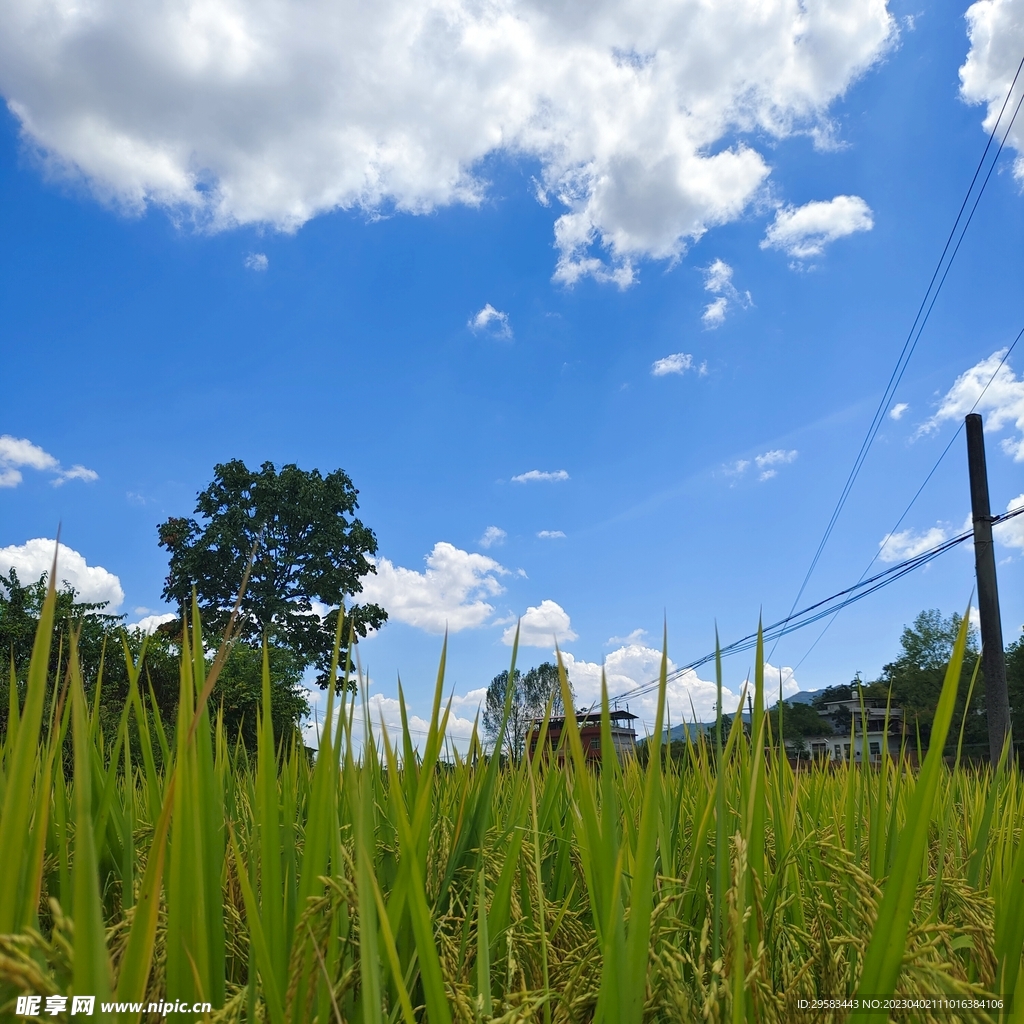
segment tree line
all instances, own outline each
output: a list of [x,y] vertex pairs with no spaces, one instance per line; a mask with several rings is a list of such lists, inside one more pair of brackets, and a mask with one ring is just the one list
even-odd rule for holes
[[[387,611],[375,603],[358,603],[364,577],[375,572],[376,536],[356,516],[358,492],[342,469],[325,475],[289,464],[278,470],[270,461],[251,471],[240,459],[216,465],[212,483],[197,495],[194,517],[172,517],[157,526],[158,540],[170,560],[161,596],[180,612],[147,641],[143,678],[151,706],[167,724],[174,722],[179,690],[178,655],[194,592],[207,639],[215,642],[235,614],[231,652],[214,690],[214,707],[222,710],[228,734],[255,745],[256,713],[261,698],[263,645],[269,651],[275,735],[295,737],[309,708],[302,681],[309,672],[325,688],[341,615],[341,659],[346,659],[350,645],[387,622]],[[892,700],[927,747],[938,697],[961,617],[924,610],[902,632],[898,655],[873,682],[859,679],[818,693],[812,705],[786,701],[770,710],[775,736],[781,709],[786,737],[797,742],[822,732],[823,720],[815,708],[856,695]],[[140,630],[124,630],[125,617],[108,613],[105,604],[85,602],[67,583],[58,590],[55,643],[51,655],[51,677],[63,678],[74,630],[84,678],[94,699],[103,666],[98,698],[102,723],[115,726],[128,693],[128,676],[121,644],[137,659],[145,638]],[[483,732],[496,748],[515,759],[523,752],[532,721],[542,717],[549,703],[555,716],[564,712],[556,665],[548,661],[529,670],[499,673],[489,683],[481,711]],[[23,582],[13,568],[0,578],[0,651],[9,655],[10,671],[0,673],[0,735],[6,728],[12,691],[21,693],[47,583],[46,574]],[[984,676],[980,671],[968,706],[967,694],[978,651],[977,635],[971,630],[951,736],[958,737],[963,722],[965,752],[987,749]],[[1005,651],[1014,735],[1024,739],[1024,637],[1020,637]],[[511,687],[511,714],[503,734],[499,735],[503,710]]]
[[[832,729],[817,711],[833,701],[860,699],[885,702],[902,709],[912,746],[920,735],[922,750],[928,747],[938,699],[962,618],[956,612],[944,617],[939,609],[923,610],[902,632],[897,658],[884,665],[878,679],[864,682],[858,674],[850,683],[828,687],[816,693],[810,704],[785,700],[781,707],[784,736],[799,748],[803,740]],[[963,752],[966,757],[988,757],[988,739],[984,672],[978,662],[980,652],[976,629],[971,626],[962,669],[953,721],[947,740],[947,752],[954,752],[963,725]],[[1024,633],[1005,650],[1007,680],[1014,737],[1018,745],[1024,737]],[[778,736],[780,707],[777,703],[769,712],[774,736]],[[836,728],[848,735],[850,723],[840,716]],[[977,675],[972,692],[970,681],[977,666]]]

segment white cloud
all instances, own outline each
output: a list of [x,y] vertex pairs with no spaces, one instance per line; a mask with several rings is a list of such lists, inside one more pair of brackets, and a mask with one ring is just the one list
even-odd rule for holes
[[[578,660],[569,652],[561,653],[580,706],[589,706],[600,702],[602,666],[605,671],[609,696],[626,695],[619,703],[620,707],[627,702],[631,712],[640,716],[641,721],[651,729],[656,712],[657,692],[629,698],[629,692],[656,681],[660,675],[662,652],[638,642],[626,644],[607,655],[603,664]],[[692,720],[695,712],[698,721],[714,721],[717,696],[717,683],[701,678],[695,670],[689,670],[667,684],[666,700],[667,712],[673,725]],[[781,671],[784,695],[788,696],[800,689],[791,668],[777,668],[765,663],[765,699],[768,706],[776,699]],[[726,714],[736,713],[742,691],[742,681],[723,687],[723,708]],[[667,664],[668,673],[674,672],[678,666],[669,658]]]
[[[380,740],[382,721],[393,747],[399,742],[402,734],[401,705],[397,698],[376,693],[369,696],[365,704],[357,697],[352,718],[354,726],[352,740],[355,752],[362,750],[365,725],[369,723],[371,735]],[[465,749],[471,736],[477,711],[486,693],[486,689],[471,691],[463,696],[453,695],[451,699],[452,709],[447,721],[445,736],[448,741],[461,750]],[[306,744],[316,747],[318,734],[323,731],[326,694],[319,689],[306,694],[315,713],[302,729]],[[430,725],[429,719],[413,712],[407,700],[406,708],[410,737],[414,747],[419,749],[428,733]],[[334,712],[334,727],[343,711],[347,716],[350,706],[336,704]],[[467,718],[457,713],[464,708]],[[441,717],[445,713],[442,704]]]
[[728,305],[728,300],[723,296],[719,296],[705,307],[703,314],[701,319],[707,328],[713,329],[721,325],[725,321]]
[[467,326],[475,332],[487,331],[498,337],[509,338],[513,335],[508,314],[497,310],[488,302],[483,308],[468,321]]
[[81,480],[87,482],[95,482],[98,478],[98,473],[79,464],[75,464],[67,470],[61,470],[53,481],[54,486],[60,486],[67,481],[72,480]]
[[539,482],[548,481],[562,481],[570,479],[568,472],[563,469],[555,471],[542,471],[534,469],[512,477],[512,482],[519,483]]
[[889,411],[889,416],[892,420],[897,421],[901,419],[905,412],[909,409],[909,405],[906,403],[898,403]]
[[732,280],[734,272],[731,266],[719,258],[704,269],[705,283],[705,290],[719,296],[705,307],[702,318],[706,328],[714,330],[724,322],[731,302],[747,309],[752,303],[752,297],[749,290],[741,294],[734,285]]
[[11,466],[25,466],[40,470],[56,469],[59,464],[55,458],[38,446],[26,439],[17,439],[10,435],[1,435],[0,440],[0,461]]
[[162,614],[151,614],[145,616],[135,623],[129,624],[126,628],[130,630],[137,629],[141,630],[146,634],[151,634],[155,633],[159,626],[166,623],[175,621],[178,617],[173,613],[164,613]]
[[265,253],[251,253],[244,259],[244,266],[248,269],[258,272],[262,272],[267,270],[269,265],[269,260]]
[[[106,612],[115,612],[124,600],[124,593],[118,577],[101,566],[89,566],[82,554],[60,543],[57,561],[57,579],[70,585],[77,591],[79,601],[88,603],[109,602]],[[11,568],[15,568],[22,584],[34,582],[44,573],[50,574],[56,543],[55,539],[35,538],[23,544],[0,548],[0,573],[7,575]]]
[[67,470],[61,468],[59,461],[53,456],[27,439],[4,434],[0,436],[0,488],[17,486],[23,481],[22,468],[29,468],[53,473],[52,485],[59,486],[69,480],[95,481],[99,477],[96,472],[77,463]]
[[693,358],[691,354],[683,353],[675,353],[657,360],[652,364],[651,373],[657,377],[675,374],[683,375],[693,364]]
[[871,230],[874,226],[872,212],[863,199],[857,196],[839,195],[828,201],[813,201],[799,207],[787,206],[779,209],[773,222],[768,228],[760,247],[780,249],[796,259],[804,259],[822,255],[827,244],[855,232]]
[[777,467],[791,463],[798,457],[798,450],[790,450],[776,449],[755,456],[754,460],[760,472],[759,481],[765,481],[777,475]]
[[919,534],[911,529],[885,535],[879,545],[879,557],[882,562],[893,563],[917,556],[947,539],[948,533],[944,527],[935,526]]
[[284,0],[133,3],[128,0],[93,0],[87,5],[21,2],[0,7],[0,87],[25,139],[51,171],[83,177],[100,197],[133,212],[155,203],[211,229],[263,222],[291,232],[316,214],[335,209],[422,213],[448,203],[480,204],[488,188],[479,170],[488,154],[509,153],[539,162],[537,195],[564,210],[555,223],[558,280],[570,283],[587,274],[627,286],[640,258],[675,259],[710,227],[738,218],[770,173],[755,144],[826,127],[829,105],[885,53],[897,30],[884,0],[741,0],[711,4],[690,0],[655,0],[641,7],[619,0],[580,6],[524,0],[385,0],[372,4],[311,0],[297,6]]
[[506,531],[494,525],[487,527],[478,542],[480,546],[486,549],[503,543],[507,536]]
[[560,530],[542,530],[537,532],[537,537],[541,539],[562,539],[566,537],[566,534]]
[[648,634],[648,631],[642,628],[637,628],[625,636],[615,636],[611,637],[605,642],[605,646],[640,644]]
[[[994,537],[1005,546],[1018,548],[1024,551],[1024,514],[1005,523],[997,525],[993,528]],[[1024,506],[1024,492],[1010,501],[1007,506],[1006,512],[1013,511]]]
[[942,400],[936,413],[918,429],[918,434],[931,433],[947,420],[960,421],[973,410],[985,416],[985,431],[996,433],[1012,423],[1022,436],[1005,438],[1001,444],[1004,451],[1018,462],[1024,462],[1024,377],[1018,380],[1008,362],[1003,361],[1008,350],[1001,349],[961,374]]
[[[965,15],[971,45],[966,61],[960,69],[961,94],[969,102],[986,105],[986,115],[982,123],[986,132],[992,131],[1024,50],[1024,18],[1020,0],[980,0],[968,8]],[[1018,179],[1024,178],[1024,122],[1018,117],[1009,134],[1007,144],[1018,151],[1013,172]],[[1024,82],[1018,80],[1014,95],[1010,98],[999,129],[1000,139],[1020,97]]]
[[504,592],[497,576],[508,574],[508,570],[487,556],[462,550],[446,542],[438,542],[426,559],[426,569],[423,573],[394,565],[390,560],[381,557],[376,561],[377,573],[363,578],[362,600],[380,603],[387,610],[390,620],[405,623],[434,634],[451,633],[483,625],[491,618],[495,608],[485,599]]
[[[577,639],[577,634],[572,630],[569,616],[562,607],[552,600],[546,598],[537,606],[528,607],[518,624],[520,646],[543,647],[550,647],[557,643],[566,643]],[[510,647],[515,640],[517,625],[512,624],[503,632],[502,641]]]
[[732,267],[720,258],[716,258],[704,271],[705,281],[705,290],[715,294],[727,294],[735,290],[732,281],[734,271]]

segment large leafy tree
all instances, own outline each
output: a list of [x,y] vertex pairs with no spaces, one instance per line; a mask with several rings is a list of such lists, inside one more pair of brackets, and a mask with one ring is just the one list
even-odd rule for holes
[[[518,669],[510,676],[508,669],[496,675],[488,686],[482,716],[485,735],[495,744],[496,749],[500,747],[515,761],[521,755],[532,721],[543,717],[549,701],[552,701],[552,715],[561,715],[564,710],[557,666],[549,661],[522,673]],[[511,680],[512,694],[510,715],[503,735],[499,735]],[[571,681],[568,688],[573,693]]]
[[[920,612],[912,624],[905,627],[901,635],[900,653],[894,661],[884,666],[877,691],[884,694],[891,687],[893,705],[903,709],[904,719],[911,731],[910,742],[914,743],[919,729],[923,744],[927,744],[945,673],[962,620],[957,613],[944,617],[937,608]],[[977,635],[972,626],[968,634],[968,645],[963,664],[954,717],[947,744],[947,750],[955,750],[963,724],[965,753],[983,755],[989,749],[985,714],[984,677],[980,670],[969,708],[966,699],[978,655]]]
[[350,603],[362,590],[361,578],[376,571],[371,559],[378,549],[374,533],[355,517],[358,493],[347,474],[339,469],[323,477],[318,470],[304,471],[291,463],[278,470],[268,461],[255,472],[238,459],[214,466],[214,482],[198,495],[195,512],[201,519],[173,517],[158,526],[160,543],[171,555],[163,597],[185,609],[195,587],[206,628],[223,630],[236,600],[251,553],[255,551],[250,577],[241,602],[237,634],[244,643],[257,648],[265,637],[270,645],[289,650],[300,669],[315,665],[320,669],[319,684],[326,686],[339,610],[346,601],[348,621],[343,624],[343,642],[353,632],[360,637],[384,624],[388,615],[379,605]]

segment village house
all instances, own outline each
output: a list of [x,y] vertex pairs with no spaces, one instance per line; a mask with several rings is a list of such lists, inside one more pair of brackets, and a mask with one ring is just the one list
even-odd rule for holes
[[798,742],[802,753],[816,760],[845,761],[876,763],[881,761],[884,748],[892,758],[898,758],[904,742],[905,725],[902,708],[890,707],[887,712],[884,700],[865,697],[863,712],[860,697],[842,700],[830,700],[814,707],[821,718],[823,727],[820,734],[805,736]]
[[[609,713],[612,742],[620,761],[629,756],[636,756],[636,734],[632,723],[638,718],[630,712],[616,709]],[[599,760],[601,755],[601,712],[577,711],[576,719],[585,758],[591,762]],[[549,719],[545,747],[556,752],[559,760],[563,760],[568,752],[562,741],[562,733],[566,720],[564,716]],[[526,744],[527,754],[532,758],[536,749],[542,724],[541,720],[535,720],[531,725]]]

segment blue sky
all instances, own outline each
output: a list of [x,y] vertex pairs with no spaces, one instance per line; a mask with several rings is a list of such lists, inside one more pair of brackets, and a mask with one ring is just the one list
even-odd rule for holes
[[[169,515],[189,514],[215,463],[233,458],[348,471],[360,491],[361,517],[378,535],[380,564],[372,595],[393,612],[390,624],[360,647],[383,712],[390,715],[399,672],[416,711],[426,713],[445,621],[457,716],[471,719],[482,686],[509,661],[508,624],[525,615],[527,664],[547,659],[558,635],[579,691],[592,697],[604,659],[616,690],[648,680],[667,620],[670,658],[680,665],[735,637],[788,612],[881,395],[986,140],[985,113],[1000,104],[1024,49],[1022,0],[921,8],[895,1],[759,5],[769,22],[756,29],[748,0],[714,8],[666,0],[637,12],[611,0],[588,20],[530,4],[439,6],[406,38],[403,1],[350,11],[352,31],[340,32],[326,3],[293,4],[303,28],[279,39],[267,28],[283,7],[210,0],[183,22],[179,3],[147,11],[104,0],[84,22],[41,5],[12,6],[0,18],[0,88],[9,104],[0,124],[0,540],[0,562],[32,567],[59,524],[79,588],[117,599],[131,622],[158,613],[166,562],[154,526]],[[973,382],[1024,325],[1020,299],[1024,126],[1016,124],[896,398],[906,409],[886,421],[805,595],[808,603],[857,580],[956,428]],[[973,589],[973,555],[965,546],[842,614],[809,656],[814,629],[787,637],[771,657],[789,687],[814,688],[876,673],[896,653],[900,631],[923,607],[963,610]],[[993,506],[1001,511],[1023,491],[1024,348],[1018,346],[985,399]],[[969,509],[963,445],[955,445],[886,552],[891,556],[960,530]],[[1016,529],[997,548],[1006,639],[1024,624],[1024,533]],[[671,695],[709,708],[707,669]],[[733,693],[750,668],[747,654],[725,664]]]

